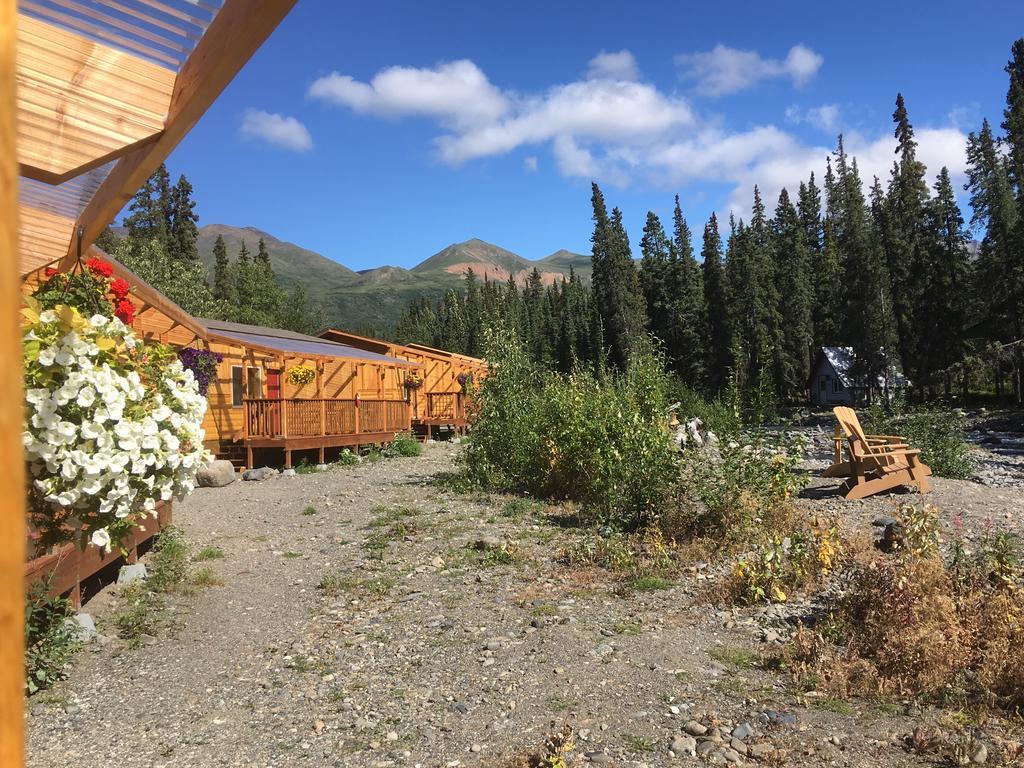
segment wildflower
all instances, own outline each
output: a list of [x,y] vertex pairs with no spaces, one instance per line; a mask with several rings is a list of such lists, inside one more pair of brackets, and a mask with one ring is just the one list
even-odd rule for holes
[[100,277],[107,278],[111,276],[113,272],[113,266],[107,262],[97,258],[89,258],[85,263],[86,268],[95,276]]
[[122,278],[117,278],[110,283],[110,290],[117,299],[124,299],[129,293],[131,287],[129,283]]

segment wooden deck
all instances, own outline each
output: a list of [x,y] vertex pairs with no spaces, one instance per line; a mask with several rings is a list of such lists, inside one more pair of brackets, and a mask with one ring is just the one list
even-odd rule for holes
[[468,426],[466,414],[466,394],[460,392],[429,392],[425,394],[426,402],[425,416],[415,420],[414,425],[425,427],[427,439],[431,439],[434,427],[443,427],[450,428],[458,434],[464,433]]
[[391,442],[397,434],[411,430],[411,408],[405,400],[378,400],[311,398],[262,398],[243,400],[245,412],[243,441],[247,451],[247,466],[253,467],[253,448],[277,448],[284,451],[286,468],[292,466],[292,451],[318,449],[321,463],[326,448],[380,444]]

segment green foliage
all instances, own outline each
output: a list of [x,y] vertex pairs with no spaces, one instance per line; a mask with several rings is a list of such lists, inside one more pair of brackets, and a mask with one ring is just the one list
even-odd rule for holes
[[77,625],[73,618],[74,614],[69,600],[62,597],[51,597],[46,594],[47,583],[39,583],[26,596],[25,611],[25,691],[30,695],[47,688],[64,677],[69,660],[79,647]]
[[580,502],[589,516],[629,529],[656,518],[659,507],[678,477],[677,455],[666,429],[665,378],[658,360],[649,356],[637,356],[628,371],[599,382],[593,375],[578,370],[566,376],[538,371],[513,333],[500,329],[487,335],[487,358],[495,365],[476,396],[478,412],[462,460],[466,477],[477,486],[501,491],[525,492],[539,498],[573,499]]
[[341,451],[334,463],[336,466],[351,466],[360,463],[360,459],[358,455],[346,448]]
[[421,455],[423,451],[421,443],[412,434],[398,434],[392,442],[383,449],[382,453],[386,458],[412,457]]
[[962,412],[936,408],[920,407],[907,410],[901,402],[895,401],[890,408],[877,400],[867,409],[863,422],[866,433],[898,435],[904,437],[910,446],[921,450],[921,459],[938,476],[962,479],[970,477],[974,469],[974,463],[966,437],[966,420]]
[[214,299],[212,292],[206,284],[205,269],[199,260],[180,260],[171,255],[161,240],[157,238],[147,240],[129,236],[119,242],[113,256],[133,272],[192,315],[203,317],[217,316],[223,313],[223,305]]
[[221,548],[214,545],[208,545],[198,550],[192,558],[192,562],[200,562],[221,559],[225,556],[223,551]]
[[186,583],[188,576],[189,552],[182,530],[174,526],[167,526],[158,537],[148,560],[148,578],[144,581],[134,582],[126,586],[119,595],[118,606],[113,618],[119,636],[127,641],[130,647],[136,647],[141,644],[145,635],[153,636],[166,622],[166,594],[180,590]]

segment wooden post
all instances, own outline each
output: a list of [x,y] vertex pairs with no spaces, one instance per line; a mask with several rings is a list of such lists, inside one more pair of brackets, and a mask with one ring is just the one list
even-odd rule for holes
[[6,361],[0,368],[0,466],[4,466],[6,492],[0,496],[0,766],[21,766],[24,762],[23,739],[24,720],[23,699],[24,673],[23,663],[25,543],[24,457],[21,444],[23,392],[21,362],[22,357],[19,315],[21,300],[20,292],[17,220],[18,202],[18,182],[16,146],[15,57],[16,0],[0,0],[0,357]]
[[356,435],[360,434],[360,409],[361,403],[358,397],[354,401],[355,414],[354,415],[354,430]]
[[281,435],[284,439],[288,437],[288,421],[287,417],[288,413],[288,399],[282,396],[279,401],[281,416]]

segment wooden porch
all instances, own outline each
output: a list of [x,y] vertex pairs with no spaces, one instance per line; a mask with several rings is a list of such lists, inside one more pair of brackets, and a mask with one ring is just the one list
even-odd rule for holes
[[325,448],[368,445],[391,442],[397,434],[412,430],[410,405],[403,400],[382,400],[307,398],[248,398],[243,400],[244,413],[244,432],[242,438],[247,451],[247,466],[253,467],[253,448],[279,448],[285,452],[285,467],[292,467],[292,451],[318,449],[320,462],[324,461]]
[[461,392],[428,392],[424,394],[426,405],[423,418],[415,419],[415,425],[426,427],[426,438],[431,439],[434,427],[449,427],[458,434],[464,433],[468,426],[466,414],[466,395]]

